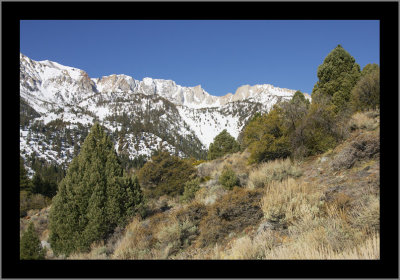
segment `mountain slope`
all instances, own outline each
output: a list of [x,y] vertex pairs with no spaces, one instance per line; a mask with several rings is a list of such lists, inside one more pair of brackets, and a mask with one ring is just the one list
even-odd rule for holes
[[204,159],[208,147],[218,133],[225,129],[236,138],[247,121],[255,112],[267,112],[277,101],[290,99],[295,91],[267,85],[243,86],[238,88],[234,95],[230,93],[222,97],[212,96],[199,86],[193,87],[183,87],[170,80],[146,78],[140,81],[126,75],[114,75],[98,78],[90,78],[85,71],[50,61],[34,61],[20,53],[20,78],[21,154],[26,160],[30,155],[47,161],[66,165],[79,150],[83,135],[87,135],[87,131],[94,121],[100,121],[107,129],[114,142],[119,153],[126,152],[131,159],[140,155],[148,156],[162,144],[169,151],[183,157],[192,156]]

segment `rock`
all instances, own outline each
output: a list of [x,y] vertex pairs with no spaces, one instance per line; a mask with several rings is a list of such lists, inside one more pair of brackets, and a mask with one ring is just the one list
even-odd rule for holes
[[257,234],[260,234],[268,230],[275,230],[276,226],[272,223],[270,221],[266,221],[266,222],[261,223],[257,230]]
[[42,239],[41,244],[42,248],[50,249],[51,248],[49,243],[47,241],[43,240]]
[[322,157],[320,160],[321,163],[325,162],[329,159],[326,157]]

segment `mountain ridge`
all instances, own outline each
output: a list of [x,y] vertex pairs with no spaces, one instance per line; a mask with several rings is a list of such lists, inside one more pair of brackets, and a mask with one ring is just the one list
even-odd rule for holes
[[[171,101],[177,105],[186,106],[192,108],[200,108],[220,106],[224,105],[230,102],[240,101],[251,98],[260,102],[265,101],[265,95],[271,94],[284,97],[295,94],[296,90],[281,88],[268,84],[257,84],[252,86],[248,84],[238,87],[234,94],[228,93],[222,96],[215,96],[207,92],[199,85],[192,87],[187,87],[176,84],[174,80],[156,79],[147,76],[141,80],[136,80],[132,77],[124,74],[113,74],[96,78],[90,78],[88,74],[83,70],[76,68],[59,64],[59,63],[47,60],[41,61],[35,61],[20,53],[20,59],[27,58],[29,62],[35,62],[46,66],[51,67],[65,71],[64,73],[70,76],[71,71],[75,79],[79,79],[79,73],[86,85],[86,90],[91,90],[88,87],[89,84],[95,87],[94,92],[105,93],[123,91],[128,93],[137,92],[141,92],[145,94],[153,94],[157,93]],[[309,94],[305,93],[306,98],[310,98]],[[80,73],[75,72],[80,71]]]
[[217,134],[226,129],[236,139],[250,117],[257,112],[268,112],[276,102],[291,99],[296,90],[281,89],[268,84],[251,86],[246,84],[238,88],[234,94],[230,93],[220,97],[211,95],[198,85],[194,87],[185,87],[178,85],[172,80],[155,79],[147,77],[140,81],[124,74],[104,76],[100,78],[92,78],[83,70],[47,60],[35,61],[20,53],[20,90],[21,106],[25,109],[19,113],[24,121],[20,128],[20,136],[21,156],[25,159],[35,155],[47,161],[67,164],[77,152],[82,142],[78,135],[86,134],[93,122],[98,121],[106,128],[113,139],[118,153],[126,153],[131,160],[139,155],[148,156],[161,145],[169,151],[183,157],[193,156],[197,158],[204,158],[207,148]]

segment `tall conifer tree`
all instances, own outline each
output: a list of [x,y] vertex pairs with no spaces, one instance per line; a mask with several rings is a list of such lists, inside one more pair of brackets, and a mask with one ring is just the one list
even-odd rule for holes
[[[74,251],[87,251],[92,243],[105,238],[118,225],[122,225],[126,220],[128,214],[132,215],[142,199],[140,185],[130,183],[128,179],[122,177],[123,172],[116,155],[113,144],[100,125],[96,123],[85,140],[78,156],[73,159],[64,178],[60,183],[58,193],[54,198],[50,216],[50,243],[55,253],[69,254]],[[127,203],[128,199],[132,203]]]
[[335,110],[338,111],[345,109],[349,102],[351,90],[357,82],[360,76],[360,66],[356,63],[354,58],[340,45],[339,45],[327,55],[323,62],[318,68],[317,72],[318,80],[313,89],[312,94],[313,102],[318,102],[318,99],[322,97],[329,97],[335,106]]

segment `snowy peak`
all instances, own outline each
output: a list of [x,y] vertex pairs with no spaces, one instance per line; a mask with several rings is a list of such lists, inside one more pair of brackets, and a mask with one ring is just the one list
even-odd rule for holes
[[[223,106],[231,102],[244,101],[245,100],[262,103],[269,102],[277,97],[290,98],[295,92],[295,90],[275,87],[268,84],[256,85],[252,86],[248,85],[244,85],[238,88],[234,94],[229,93],[220,97],[211,95],[207,92],[199,85],[192,87],[186,87],[178,85],[172,80],[155,79],[147,77],[140,81],[124,74],[104,76],[100,78],[90,78],[85,71],[47,60],[41,61],[34,61],[20,53],[21,65],[21,81],[22,91],[36,91],[49,101],[58,102],[65,100],[70,101],[70,97],[79,93],[81,94],[75,98],[78,100],[83,96],[87,97],[95,93],[122,93],[126,94],[141,93],[148,95],[157,95],[165,98],[176,105],[197,109]],[[55,98],[55,94],[60,97],[60,93],[63,98]],[[305,94],[306,98],[310,98],[309,94]]]
[[[259,112],[268,112],[275,103],[292,98],[295,90],[280,88],[268,84],[254,85],[244,85],[238,88],[234,94],[230,93],[220,97],[211,95],[199,85],[188,87],[177,85],[173,80],[155,79],[148,77],[138,80],[124,74],[115,74],[92,79],[85,71],[47,60],[35,61],[20,53],[20,92],[23,121],[20,128],[21,134],[20,142],[21,154],[25,159],[34,153],[51,162],[68,163],[82,142],[80,135],[84,135],[96,119],[101,122],[113,136],[117,150],[123,149],[131,159],[139,155],[150,156],[152,151],[161,143],[171,152],[184,156],[204,157],[207,149],[215,136],[225,129],[236,139],[250,117]],[[64,125],[64,129],[59,129],[57,125]],[[124,131],[121,139],[120,131]],[[121,142],[123,137],[125,142]]]

